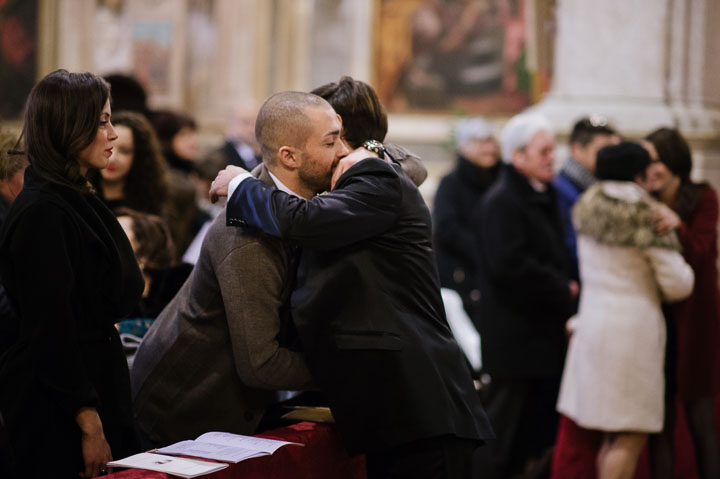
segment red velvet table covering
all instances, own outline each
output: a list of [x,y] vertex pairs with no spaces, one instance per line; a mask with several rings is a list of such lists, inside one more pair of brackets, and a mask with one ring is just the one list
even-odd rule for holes
[[[281,447],[274,454],[246,460],[235,464],[230,464],[228,468],[200,477],[211,479],[259,479],[263,478],[284,479],[333,479],[337,478],[366,479],[364,456],[349,456],[345,450],[341,440],[333,425],[302,422],[288,426],[267,431],[256,436],[265,438],[306,444],[302,447],[292,445]],[[135,469],[128,469],[102,477],[110,479],[168,479],[174,477],[164,473]]]

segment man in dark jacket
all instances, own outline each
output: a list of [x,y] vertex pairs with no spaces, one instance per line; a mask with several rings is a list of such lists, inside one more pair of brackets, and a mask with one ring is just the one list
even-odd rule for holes
[[[250,224],[270,234],[300,243],[304,247],[291,300],[293,318],[302,341],[310,371],[328,399],[339,430],[350,453],[367,452],[368,477],[413,477],[432,478],[470,477],[471,457],[479,442],[493,435],[472,383],[469,370],[445,320],[430,236],[430,215],[418,190],[399,165],[381,160],[363,149],[342,160],[332,192],[306,201],[270,188],[245,176],[234,179],[228,204],[228,224]],[[296,92],[283,92],[270,97],[260,111],[256,131],[264,152],[263,161],[305,169],[303,176],[320,191],[328,189],[336,160],[323,152],[337,141],[341,125],[330,106],[320,98]],[[303,130],[294,138],[279,139],[278,132]]]
[[555,190],[550,183],[553,177],[554,141],[549,125],[542,117],[530,114],[514,116],[503,129],[501,143],[503,161],[509,164],[484,196],[479,211],[479,222],[481,253],[481,287],[482,295],[479,318],[484,370],[492,379],[485,392],[489,415],[499,438],[483,450],[482,478],[507,477],[524,470],[531,461],[540,459],[553,442],[557,421],[555,406],[564,359],[565,346],[564,323],[572,313],[579,286],[570,277],[570,259],[564,243]]
[[433,215],[434,248],[436,252],[441,286],[458,292],[469,316],[474,317],[473,310],[478,306],[480,299],[476,262],[479,246],[477,240],[477,226],[472,220],[472,214],[481,197],[496,178],[500,168],[499,161],[499,149],[489,124],[481,118],[468,118],[458,123],[455,134],[457,151],[457,166],[441,180],[435,195]]
[[603,147],[620,143],[620,138],[604,117],[597,115],[592,115],[578,120],[573,127],[569,140],[570,156],[552,182],[557,192],[559,207],[564,230],[564,240],[571,254],[574,278],[579,279],[577,259],[576,234],[572,221],[572,208],[583,192],[596,181],[595,172],[597,153]]
[[255,139],[254,132],[255,123],[257,112],[257,106],[250,104],[240,104],[233,109],[230,115],[226,126],[225,143],[211,155],[218,158],[218,165],[221,169],[228,165],[236,165],[249,171],[259,164],[261,158],[258,153],[259,147]]

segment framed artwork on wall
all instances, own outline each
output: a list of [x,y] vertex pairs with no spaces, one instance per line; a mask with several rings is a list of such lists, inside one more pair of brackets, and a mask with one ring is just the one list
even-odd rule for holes
[[97,0],[95,15],[95,29],[97,41],[94,47],[95,71],[101,74],[116,73],[126,73],[134,75],[146,89],[151,106],[157,108],[177,108],[183,106],[184,71],[186,36],[186,1],[166,0],[156,0],[151,2],[142,0]]
[[0,0],[0,120],[6,121],[19,119],[27,97],[34,84],[37,70],[37,44],[38,0]]
[[165,98],[171,96],[172,88],[172,72],[171,64],[173,37],[173,29],[171,23],[159,21],[136,21],[132,27],[133,72],[138,79],[146,88],[151,96]]
[[535,42],[534,28],[528,29],[528,13],[534,14],[529,21],[535,21],[533,3],[526,0],[377,0],[375,11],[374,65],[375,84],[382,101],[393,113],[448,113],[494,115],[506,115],[518,112],[530,105],[538,97],[537,78],[543,78],[543,89],[549,85],[548,71],[538,75],[537,61],[528,62],[528,40]]

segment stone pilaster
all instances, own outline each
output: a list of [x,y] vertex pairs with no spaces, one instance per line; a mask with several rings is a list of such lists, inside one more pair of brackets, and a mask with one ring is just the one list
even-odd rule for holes
[[532,108],[546,115],[558,129],[558,133],[565,135],[576,119],[589,113],[603,113],[627,137],[640,138],[659,126],[677,126],[693,146],[695,162],[694,178],[707,179],[720,187],[720,84],[720,31],[712,26],[720,22],[720,5],[712,0],[645,0],[630,2],[622,0],[557,0],[557,31],[552,89],[544,100]]

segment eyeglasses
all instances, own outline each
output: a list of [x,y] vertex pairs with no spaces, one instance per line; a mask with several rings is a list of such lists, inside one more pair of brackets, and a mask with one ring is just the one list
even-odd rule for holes
[[604,116],[597,114],[592,114],[585,120],[592,128],[600,128],[608,126],[608,119]]

